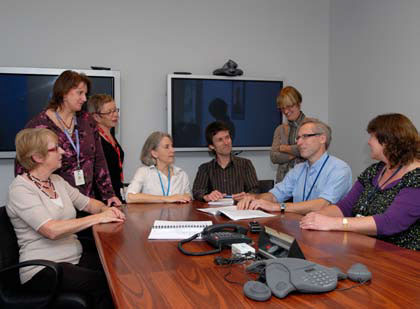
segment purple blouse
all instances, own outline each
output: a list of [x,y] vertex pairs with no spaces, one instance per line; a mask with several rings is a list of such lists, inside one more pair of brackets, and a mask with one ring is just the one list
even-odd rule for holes
[[[420,207],[419,203],[420,199],[420,190],[417,188],[403,188],[399,193],[384,213],[375,215],[373,217],[377,227],[377,235],[379,236],[383,235],[386,236],[396,234],[406,230],[420,218]],[[353,217],[352,208],[357,202],[365,187],[357,180],[348,194],[341,200],[337,204],[344,216],[345,217]],[[386,185],[384,189],[388,189],[400,183],[400,179]],[[373,184],[377,185],[380,172],[373,178]]]
[[[94,190],[98,190],[101,196],[104,201],[115,196],[103,151],[98,130],[97,131],[96,123],[89,113],[85,112],[79,112],[76,114],[77,120],[77,127],[79,132],[80,148],[80,166],[84,173],[85,185],[75,186],[74,171],[78,169],[76,152],[72,146],[63,130],[56,125],[47,115],[45,110],[28,122],[25,128],[38,128],[42,127],[47,128],[55,132],[58,137],[58,144],[65,152],[62,157],[62,167],[54,172],[63,178],[74,187],[76,187],[81,193],[90,197],[95,197]],[[16,174],[23,174],[24,168],[16,161]],[[76,135],[73,131],[72,138],[75,145],[76,143]]]

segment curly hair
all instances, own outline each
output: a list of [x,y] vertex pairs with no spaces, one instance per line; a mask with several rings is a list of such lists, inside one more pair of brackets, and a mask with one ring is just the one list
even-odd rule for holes
[[389,161],[391,168],[393,168],[398,165],[405,165],[412,162],[417,159],[420,159],[420,138],[417,130],[413,123],[404,115],[396,113],[384,114],[376,117],[370,121],[367,127],[367,132],[375,135],[378,141],[384,148],[384,155]]

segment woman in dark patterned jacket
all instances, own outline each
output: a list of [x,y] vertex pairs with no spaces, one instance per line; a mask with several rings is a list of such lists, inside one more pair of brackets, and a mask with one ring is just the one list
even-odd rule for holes
[[378,238],[405,248],[416,250],[420,250],[420,139],[416,128],[408,118],[400,114],[387,114],[378,116],[369,122],[367,130],[370,135],[369,144],[372,158],[381,162],[370,166],[362,173],[347,196],[335,205],[326,207],[316,213],[310,213],[301,220],[301,227],[305,229],[353,231],[370,235],[374,235]]
[[124,152],[117,140],[111,132],[111,129],[115,127],[118,123],[119,117],[119,108],[116,107],[116,104],[112,96],[105,94],[95,94],[89,98],[88,103],[87,101],[88,110],[96,121],[98,130],[101,138],[101,142],[106,160],[112,183],[113,188],[116,195],[122,202],[123,198],[123,183],[124,181],[123,170]]
[[[113,190],[96,123],[90,114],[81,110],[83,105],[86,101],[86,95],[90,86],[90,80],[84,75],[73,71],[67,70],[60,75],[54,84],[52,97],[46,109],[29,121],[24,128],[32,128],[43,127],[52,130],[58,137],[59,146],[65,151],[62,158],[62,167],[55,172],[66,180],[70,184],[78,189],[81,193],[90,197],[95,197],[93,190],[94,183],[100,192],[102,200],[106,201],[108,205],[120,205],[121,201],[116,196]],[[21,174],[25,171],[20,164],[16,162],[16,174]]]

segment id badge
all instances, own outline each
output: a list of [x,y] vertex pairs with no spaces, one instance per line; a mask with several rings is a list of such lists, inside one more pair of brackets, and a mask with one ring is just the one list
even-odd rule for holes
[[84,174],[82,169],[78,170],[75,170],[74,173],[75,185],[77,186],[84,185],[85,183]]

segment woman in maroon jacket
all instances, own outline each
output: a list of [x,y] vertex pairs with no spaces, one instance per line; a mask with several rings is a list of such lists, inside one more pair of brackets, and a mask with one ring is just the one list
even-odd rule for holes
[[[52,97],[46,109],[29,121],[25,128],[32,128],[43,127],[52,130],[58,137],[59,146],[65,151],[62,158],[62,167],[55,172],[61,176],[73,186],[77,188],[81,193],[90,197],[95,197],[93,188],[95,184],[100,193],[102,200],[106,201],[108,205],[120,205],[121,201],[117,198],[112,186],[99,135],[95,121],[89,113],[82,111],[82,106],[86,102],[86,98],[90,85],[89,79],[84,75],[73,71],[67,70],[60,75],[54,84]],[[23,167],[17,163],[16,166],[16,173],[20,174],[24,172]]]

